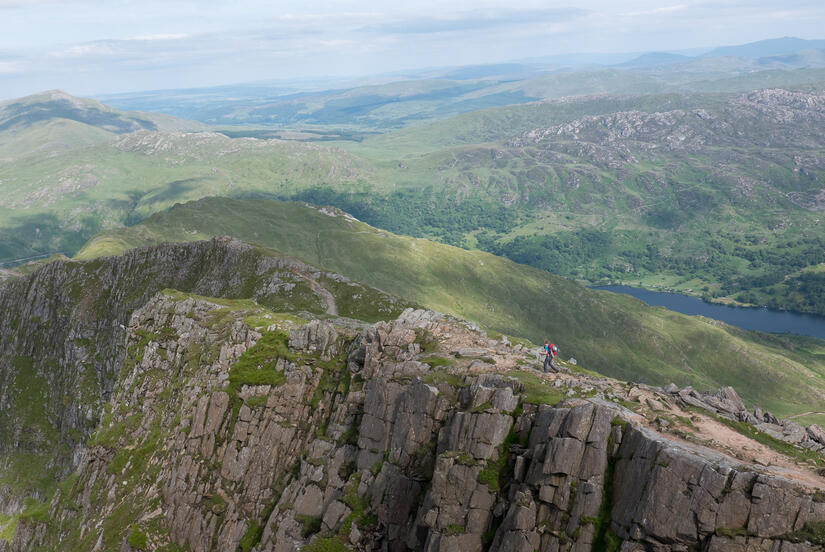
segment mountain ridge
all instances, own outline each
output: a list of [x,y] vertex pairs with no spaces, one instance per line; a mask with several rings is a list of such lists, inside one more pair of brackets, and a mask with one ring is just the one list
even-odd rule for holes
[[701,55],[703,57],[737,56],[742,57],[761,57],[775,55],[787,54],[804,50],[825,48],[825,40],[811,40],[794,37],[782,37],[780,38],[762,40],[740,45],[725,46],[717,47]]
[[[468,321],[407,306],[332,273],[316,273],[299,261],[227,238],[181,245],[168,244],[134,250],[125,256],[86,261],[54,261],[20,280],[0,285],[0,304],[15,320],[0,319],[0,329],[13,325],[26,339],[11,341],[0,331],[0,395],[21,386],[29,390],[26,403],[3,401],[25,424],[17,437],[0,441],[0,459],[37,447],[57,446],[65,463],[45,489],[27,487],[25,505],[9,491],[8,472],[0,472],[1,523],[14,533],[10,542],[0,537],[2,552],[108,549],[177,551],[182,550],[328,551],[398,549],[519,551],[573,544],[582,551],[633,546],[788,547],[803,552],[821,547],[825,507],[819,499],[825,432],[779,420],[758,408],[750,413],[732,388],[704,394],[689,388],[656,388],[606,379],[562,362],[566,373],[542,377],[532,349],[485,333]],[[313,295],[305,277],[329,287],[354,319],[373,312],[376,325],[324,314],[324,297]],[[76,375],[78,359],[101,377],[91,380]],[[169,284],[219,296],[158,288]],[[665,504],[682,522],[661,513]],[[377,298],[390,309],[375,313]],[[22,461],[31,470],[37,454]],[[64,416],[40,416],[60,408]]]
[[[130,228],[108,232],[91,241],[77,256],[87,260],[104,255],[120,254],[131,248],[164,242],[206,239],[220,233],[267,246],[317,265],[326,266],[349,277],[442,312],[473,320],[492,330],[526,337],[536,342],[548,336],[561,346],[563,355],[572,355],[593,369],[621,379],[642,380],[663,385],[672,381],[708,388],[739,384],[741,395],[785,415],[799,399],[799,381],[807,381],[811,404],[819,405],[823,399],[816,390],[818,374],[825,369],[818,356],[801,352],[820,350],[821,340],[787,338],[747,332],[714,321],[689,317],[659,308],[651,308],[629,297],[589,290],[568,280],[479,251],[469,251],[423,240],[394,235],[353,220],[343,212],[300,204],[271,201],[210,198],[172,208]],[[763,367],[752,372],[756,363]],[[806,410],[820,411],[818,406]]]

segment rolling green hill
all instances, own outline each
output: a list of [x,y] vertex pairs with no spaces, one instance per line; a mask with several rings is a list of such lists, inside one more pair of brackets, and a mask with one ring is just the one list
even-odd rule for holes
[[97,145],[113,140],[116,136],[141,130],[173,132],[178,131],[196,131],[206,129],[202,124],[175,118],[167,115],[120,111],[94,100],[75,97],[58,90],[53,90],[23,98],[0,103],[0,160],[15,160],[21,157],[35,158],[65,150]]
[[[26,100],[8,105],[31,104],[28,123],[19,121],[0,134],[0,179],[0,266],[11,267],[21,258],[60,252],[71,255],[98,231],[141,220],[177,203],[216,195],[243,198],[296,199],[338,207],[381,229],[490,252],[568,277],[602,283],[610,281],[681,290],[714,299],[825,313],[825,234],[823,224],[825,165],[825,87],[808,84],[804,90],[772,89],[743,93],[704,93],[574,98],[482,110],[354,142],[309,143],[229,137],[215,132],[179,132],[157,121],[153,128],[126,131],[144,118],[91,104],[78,110],[65,105],[86,105],[78,99]],[[39,109],[53,115],[42,119]]]
[[7,266],[17,259],[58,252],[72,254],[99,230],[138,220],[180,201],[218,194],[261,192],[285,195],[319,182],[337,189],[341,182],[349,189],[359,190],[370,169],[352,155],[330,147],[291,142],[232,139],[218,133],[204,132],[204,125],[167,116],[118,111],[99,103],[54,91],[0,104],[0,266]]
[[661,308],[651,308],[632,298],[593,290],[533,268],[479,251],[469,251],[420,239],[398,236],[369,226],[337,210],[294,203],[210,198],[174,207],[132,227],[108,231],[92,239],[77,255],[78,260],[117,254],[134,247],[166,241],[192,241],[215,235],[228,235],[270,247],[424,305],[473,320],[493,331],[539,340],[546,335],[559,344],[564,358],[575,357],[584,366],[623,379],[663,384],[671,381],[707,388],[734,384],[745,398],[784,414],[823,410],[825,403],[825,342],[814,339],[780,337],[743,331],[709,319],[689,317]]
[[388,197],[314,190],[300,194],[300,199],[339,206],[371,224],[404,234],[421,236],[485,250],[562,275],[594,281],[614,281],[690,291],[715,298],[825,314],[825,283],[818,270],[825,261],[823,210],[825,95],[820,91],[803,92],[774,89],[734,95],[716,94],[669,95],[561,101],[483,111],[370,139],[348,148],[393,173],[400,187]]

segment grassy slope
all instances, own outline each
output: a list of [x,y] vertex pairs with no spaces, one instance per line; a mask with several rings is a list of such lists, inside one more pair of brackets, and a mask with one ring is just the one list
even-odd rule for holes
[[[386,179],[426,200],[425,193],[444,194],[444,198],[484,197],[494,205],[515,202],[525,216],[507,230],[495,229],[484,244],[468,232],[462,236],[419,226],[413,217],[392,216],[386,203],[359,197],[379,215],[358,212],[364,220],[399,233],[431,237],[483,249],[567,276],[599,281],[604,279],[705,294],[775,307],[825,314],[824,301],[811,299],[820,294],[821,280],[801,282],[794,274],[822,261],[816,253],[824,222],[818,211],[804,206],[820,192],[823,166],[814,160],[801,169],[796,158],[821,159],[822,151],[815,120],[800,111],[792,125],[764,119],[735,97],[718,94],[664,95],[569,100],[485,110],[380,136],[344,147],[372,161]],[[636,161],[615,163],[624,153],[600,142],[604,128],[575,137],[555,136],[538,144],[506,145],[505,141],[527,130],[618,111],[652,112],[695,109],[699,107],[709,111],[743,134],[728,133],[688,120],[672,129],[675,134],[694,133],[709,142],[696,150],[652,150],[659,138],[632,136],[622,141]],[[578,259],[567,253],[583,251],[575,234],[585,229],[597,229],[612,242],[598,253]],[[348,209],[358,209],[347,197],[306,197]],[[535,258],[530,249],[557,249],[565,259]],[[513,243],[520,236],[531,239],[531,244]],[[786,276],[786,285],[772,285]],[[586,146],[597,153],[580,153]]]
[[721,100],[712,95],[702,94],[687,96],[675,94],[652,94],[644,96],[614,96],[594,97],[586,100],[576,99],[562,99],[516,106],[496,107],[457,115],[444,120],[411,126],[401,130],[369,138],[360,143],[341,143],[342,147],[371,158],[380,159],[388,157],[408,158],[450,147],[501,141],[538,127],[554,125],[590,115],[602,115],[618,111],[637,110],[648,112],[691,108]]
[[106,232],[94,239],[78,254],[78,259],[115,254],[132,247],[163,241],[193,240],[223,234],[265,245],[438,310],[474,320],[491,329],[538,340],[547,335],[561,346],[563,356],[574,356],[585,365],[617,378],[658,383],[692,384],[703,389],[732,384],[750,401],[783,414],[823,410],[825,393],[825,343],[811,339],[781,338],[743,331],[705,319],[684,316],[662,308],[652,308],[630,297],[589,290],[575,283],[481,252],[464,250],[424,240],[393,235],[341,216],[328,216],[311,207],[291,203],[212,199],[176,206],[133,227]]
[[[529,129],[625,110],[652,112],[701,107],[720,113],[731,98],[718,94],[662,94],[637,97],[598,97],[484,110],[354,143],[339,143],[350,150],[314,144],[233,140],[217,135],[139,134],[101,141],[101,129],[70,121],[34,130],[22,151],[33,151],[41,141],[50,150],[5,160],[0,132],[0,262],[59,251],[71,254],[98,231],[141,219],[176,203],[212,196],[299,198],[340,207],[377,226],[399,233],[479,248],[570,277],[666,287],[785,308],[825,313],[825,301],[810,301],[825,288],[825,279],[793,280],[774,286],[784,275],[805,272],[807,265],[795,261],[810,258],[809,266],[823,261],[814,254],[824,224],[818,213],[792,203],[794,194],[808,201],[815,195],[824,170],[811,161],[805,171],[794,165],[799,147],[755,147],[752,138],[786,131],[779,127],[753,128],[719,147],[707,147],[698,152],[649,152],[648,143],[628,146],[640,162],[615,165],[578,152],[579,141],[563,138],[515,147],[505,141]],[[581,232],[596,229],[612,243],[592,252],[581,241]],[[487,214],[512,203],[510,211],[496,214],[496,227],[467,210],[468,199]],[[800,157],[819,160],[823,150],[806,147]],[[606,156],[598,135],[582,139]],[[803,70],[800,75],[812,79],[821,73]],[[312,194],[320,188],[333,190],[333,195]],[[614,78],[629,79],[627,73],[615,72]],[[797,73],[772,72],[790,78]],[[763,82],[765,74],[748,77]],[[79,147],[65,151],[67,142]]]
[[[116,143],[110,141],[14,162],[0,163],[0,261],[48,252],[74,252],[100,229],[119,225],[128,220],[140,219],[174,204],[211,195],[249,193],[287,195],[315,184],[351,190],[364,189],[364,179],[369,178],[370,168],[357,158],[328,146],[287,142],[234,141],[223,136],[210,134],[180,135],[141,133],[124,137]],[[97,133],[88,126],[84,135]]]

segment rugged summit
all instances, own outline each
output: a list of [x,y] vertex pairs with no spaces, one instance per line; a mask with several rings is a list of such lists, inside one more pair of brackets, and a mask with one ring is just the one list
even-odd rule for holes
[[61,261],[51,262],[28,277],[12,279],[0,286],[0,403],[2,410],[0,421],[0,513],[9,514],[20,509],[23,496],[45,497],[53,488],[53,479],[66,476],[83,448],[86,439],[99,422],[101,408],[110,397],[126,354],[127,326],[131,313],[164,287],[225,298],[244,298],[280,310],[321,314],[331,310],[370,321],[396,316],[410,303],[272,251],[226,238],[217,238],[207,242],[141,248],[123,256],[107,258],[88,263]]
[[[5,459],[22,450],[61,452],[56,443],[73,443],[55,463],[60,484],[38,492],[44,503],[29,500],[9,545],[0,540],[0,550],[309,550],[547,551],[570,550],[819,550],[825,510],[817,468],[825,465],[811,433],[808,448],[770,439],[742,419],[748,413],[732,389],[712,394],[623,383],[567,365],[568,373],[540,376],[533,347],[504,338],[493,339],[471,323],[426,310],[407,308],[401,301],[299,262],[228,239],[139,249],[122,257],[87,263],[57,262],[0,287],[1,304],[18,317],[17,332],[4,331],[3,388],[4,411],[21,412],[11,388],[22,378],[43,379],[43,425],[3,440]],[[90,400],[73,380],[85,362],[98,383]],[[55,338],[29,346],[30,336],[47,335],[36,324],[47,324]],[[20,500],[5,500],[3,508],[8,515],[20,510]],[[72,298],[72,283],[87,283],[79,297]],[[53,299],[37,301],[49,282]],[[384,307],[365,311],[362,302]]]

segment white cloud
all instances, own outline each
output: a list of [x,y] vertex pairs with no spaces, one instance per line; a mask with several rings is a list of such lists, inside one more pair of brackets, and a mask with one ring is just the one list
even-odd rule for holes
[[132,37],[132,38],[128,40],[141,41],[148,42],[157,41],[171,41],[184,39],[190,37],[191,35],[184,33],[179,33],[177,34],[171,33],[169,34],[162,34],[144,35]]
[[632,17],[640,17],[644,16],[668,14],[685,10],[689,7],[685,4],[680,4],[678,5],[674,5],[655,8],[646,10],[624,13],[623,16]]
[[330,48],[337,48],[351,46],[358,44],[358,41],[346,39],[334,39],[332,40],[323,40],[319,41],[319,44],[325,47]]
[[19,74],[25,72],[25,66],[22,62],[18,61],[4,61],[0,60],[0,75],[6,75]]
[[576,7],[561,7],[557,8],[479,10],[434,16],[422,16],[399,18],[367,26],[362,30],[384,34],[418,34],[422,35],[439,33],[477,31],[503,27],[531,26],[537,24],[564,21],[578,18],[587,14],[588,10]]
[[81,58],[95,56],[115,55],[117,52],[110,44],[101,42],[94,43],[73,45],[62,50],[51,52],[50,56],[57,58]]
[[5,8],[17,8],[30,6],[39,4],[50,3],[57,1],[58,0],[0,0],[0,9]]
[[[422,67],[494,62],[577,52],[619,52],[689,48],[740,43],[785,35],[825,39],[825,2],[817,0],[622,0],[419,0],[403,3],[380,2],[376,0],[316,0],[304,3],[279,0],[0,0],[0,92],[12,95],[11,83],[20,76],[36,83],[38,88],[70,88],[80,93],[179,87],[320,75],[352,75],[400,71]],[[83,73],[83,89],[72,88],[72,75]]]

